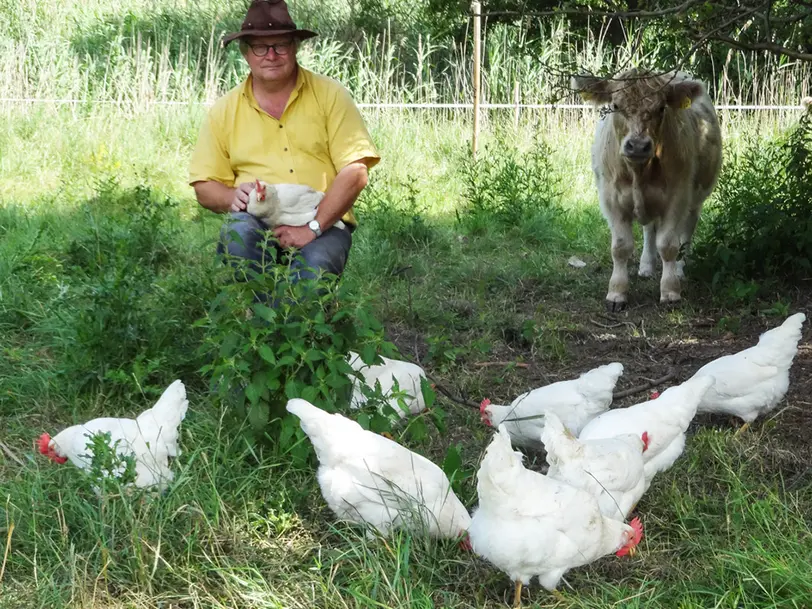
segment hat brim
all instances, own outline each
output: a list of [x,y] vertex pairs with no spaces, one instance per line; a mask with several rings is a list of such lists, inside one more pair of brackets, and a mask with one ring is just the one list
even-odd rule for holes
[[243,30],[224,36],[222,42],[223,48],[235,39],[251,36],[265,36],[288,35],[292,35],[301,40],[309,39],[318,35],[318,34],[309,30],[301,29],[264,30],[258,29],[253,29],[249,30]]

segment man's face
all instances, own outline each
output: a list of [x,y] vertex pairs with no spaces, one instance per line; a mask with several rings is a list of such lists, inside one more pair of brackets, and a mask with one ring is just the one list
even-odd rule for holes
[[243,53],[249,65],[252,75],[257,79],[269,82],[283,82],[292,78],[296,70],[296,39],[288,35],[272,36],[251,37],[246,40],[247,46],[243,46]]

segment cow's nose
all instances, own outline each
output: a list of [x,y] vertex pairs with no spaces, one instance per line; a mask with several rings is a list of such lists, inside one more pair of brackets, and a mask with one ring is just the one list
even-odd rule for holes
[[623,148],[623,154],[628,157],[635,158],[649,158],[652,153],[653,145],[652,141],[648,136],[643,138],[630,138],[625,141]]

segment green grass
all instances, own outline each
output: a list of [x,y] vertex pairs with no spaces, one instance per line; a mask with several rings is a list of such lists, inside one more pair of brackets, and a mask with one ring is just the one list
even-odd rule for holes
[[[208,393],[195,350],[203,335],[194,325],[218,290],[213,252],[220,219],[199,211],[184,180],[185,165],[200,112],[172,109],[139,114],[137,123],[114,112],[95,109],[85,115],[42,109],[31,115],[7,113],[0,134],[17,155],[4,157],[0,235],[0,415],[3,419],[2,440],[22,462],[0,458],[0,538],[11,534],[0,607],[193,607],[499,607],[509,598],[510,584],[500,572],[451,545],[404,535],[369,542],[360,531],[335,523],[321,498],[312,471],[271,447],[248,443],[240,420]],[[527,222],[504,224],[496,213],[490,226],[456,222],[454,210],[465,209],[465,124],[404,114],[368,116],[384,158],[359,206],[361,221],[345,278],[352,290],[371,298],[390,338],[411,358],[416,348],[429,372],[461,396],[507,399],[530,387],[568,376],[593,364],[603,340],[629,368],[627,374],[659,374],[634,368],[648,343],[653,357],[670,341],[705,344],[723,332],[697,335],[693,320],[710,316],[747,320],[750,309],[720,309],[703,285],[688,285],[689,303],[674,313],[656,308],[656,282],[633,282],[643,314],[629,316],[636,330],[597,328],[609,268],[608,231],[596,210],[588,167],[589,122],[528,119],[516,134],[493,123],[488,133],[492,159],[514,146],[526,155],[543,132],[560,192],[552,213],[528,208]],[[567,575],[566,601],[557,601],[536,587],[529,598],[545,607],[804,607],[812,604],[812,545],[809,534],[812,486],[784,487],[790,469],[762,445],[776,434],[768,427],[735,441],[726,430],[700,429],[675,468],[657,480],[639,508],[648,531],[642,556],[630,561],[607,559]],[[191,402],[175,484],[163,498],[115,494],[100,501],[78,470],[50,465],[31,450],[33,437],[100,414],[132,416],[154,400],[166,384],[179,375],[188,386]],[[466,468],[473,472],[489,436],[472,410],[446,402],[451,421],[446,436],[435,433],[414,448],[440,462],[450,444],[460,444]],[[460,497],[471,508],[476,502],[473,477],[462,482]],[[531,368],[475,365],[487,361],[525,361]],[[589,263],[585,269],[572,269],[565,261],[574,253]],[[49,133],[52,145],[36,146]]]
[[[184,22],[185,3],[111,4],[99,1],[67,4],[70,19],[57,26],[37,2],[1,3],[0,14],[14,41],[32,39],[42,52],[21,57],[12,41],[0,46],[0,80],[12,96],[78,97],[124,104],[0,106],[0,440],[14,456],[0,450],[0,559],[0,608],[295,607],[503,607],[513,591],[507,577],[473,555],[462,555],[454,544],[401,534],[386,540],[368,540],[362,531],[335,522],[320,496],[312,467],[273,443],[253,443],[245,422],[210,393],[198,348],[205,336],[199,321],[221,288],[214,249],[221,219],[197,207],[185,177],[204,105],[149,106],[152,99],[208,100],[242,73],[237,61],[208,50],[208,35],[229,26],[226,3],[201,3]],[[786,311],[805,306],[807,292],[788,288],[744,298],[689,280],[681,309],[659,309],[657,282],[633,279],[631,310],[616,322],[600,317],[610,269],[608,230],[598,211],[588,158],[594,114],[577,112],[524,112],[515,130],[511,111],[489,113],[484,121],[481,182],[470,186],[469,117],[453,112],[369,111],[365,114],[383,158],[358,206],[360,219],[344,280],[350,291],[373,302],[372,310],[406,358],[418,356],[432,377],[468,401],[511,399],[526,389],[571,376],[614,358],[626,364],[623,388],[660,376],[677,361],[684,375],[717,353],[747,345]],[[803,389],[792,389],[784,412],[735,441],[726,420],[703,420],[692,432],[684,459],[657,479],[639,507],[647,531],[642,554],[633,560],[605,559],[569,573],[561,602],[534,585],[529,600],[543,607],[602,609],[608,607],[757,609],[812,607],[812,492],[804,430],[810,427]],[[163,497],[115,492],[100,500],[79,470],[54,466],[32,450],[34,437],[97,416],[133,416],[151,404],[174,378],[182,378],[191,397],[173,486]],[[377,56],[360,47],[315,46],[306,61],[346,79],[360,100],[453,99],[467,82],[467,64],[426,60],[422,72],[387,47]],[[473,474],[490,435],[475,411],[440,398],[449,427],[409,446],[440,463],[451,445],[460,448],[466,473]],[[728,115],[723,119],[730,150],[781,131],[796,119],[790,114]],[[513,57],[506,37],[502,59],[490,58],[494,87],[523,66],[528,101],[542,101],[552,90],[523,58]],[[752,93],[758,99],[789,100],[807,72],[786,69],[786,80]],[[474,477],[460,482],[459,497],[471,509],[476,503]],[[582,270],[566,264],[572,254],[588,262]],[[104,51],[118,35],[124,43],[116,54]],[[64,46],[48,51],[44,31]],[[134,46],[132,29],[151,33]],[[606,54],[593,49],[588,54],[595,66]],[[357,53],[366,63],[352,63],[341,53]]]

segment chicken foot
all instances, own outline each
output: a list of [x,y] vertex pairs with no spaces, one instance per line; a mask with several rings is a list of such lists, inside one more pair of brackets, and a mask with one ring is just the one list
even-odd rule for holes
[[521,603],[521,599],[522,583],[520,579],[515,582],[515,587],[513,609],[521,609],[522,604]]
[[737,437],[744,432],[750,427],[750,423],[749,422],[745,422],[738,430],[734,435],[733,438]]

